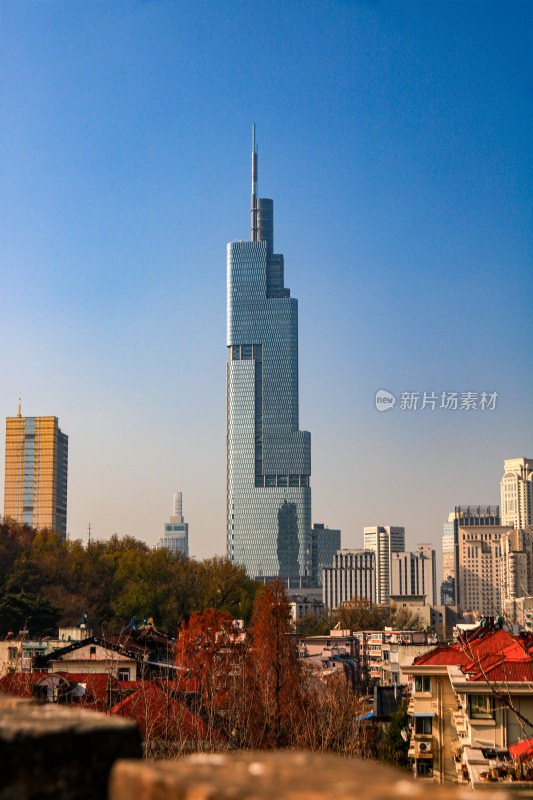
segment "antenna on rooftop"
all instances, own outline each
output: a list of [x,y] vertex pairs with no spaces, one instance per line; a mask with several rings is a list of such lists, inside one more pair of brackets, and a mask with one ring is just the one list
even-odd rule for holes
[[252,185],[251,208],[251,241],[257,241],[258,226],[257,225],[257,191],[258,169],[258,157],[255,140],[255,122],[252,127],[253,129],[252,142],[253,146],[252,151]]

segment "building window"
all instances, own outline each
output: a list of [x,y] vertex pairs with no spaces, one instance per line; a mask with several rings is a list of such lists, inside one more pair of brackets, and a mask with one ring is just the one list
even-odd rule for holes
[[415,692],[431,692],[431,680],[429,676],[415,676]]
[[120,668],[118,671],[118,680],[121,681],[129,681],[130,679],[130,669],[128,668]]
[[431,735],[432,731],[432,718],[428,716],[424,717],[415,717],[415,734],[422,734]]
[[490,695],[469,695],[468,699],[469,717],[472,719],[494,719],[494,708],[493,697]]

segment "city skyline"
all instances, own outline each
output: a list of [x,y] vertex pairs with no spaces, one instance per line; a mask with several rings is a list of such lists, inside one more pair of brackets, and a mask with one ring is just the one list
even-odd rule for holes
[[[4,147],[0,160],[9,197],[3,212],[0,253],[4,307],[0,412],[4,418],[14,416],[20,391],[24,414],[57,416],[69,436],[69,534],[86,540],[89,522],[95,538],[130,534],[155,545],[167,516],[168,496],[179,485],[187,499],[191,555],[225,554],[224,327],[225,269],[223,247],[247,229],[249,128],[255,120],[260,134],[265,194],[277,198],[277,242],[287,258],[300,306],[300,427],[313,433],[313,518],[343,532],[343,548],[362,546],[362,529],[377,520],[406,528],[407,548],[428,541],[440,552],[442,525],[455,505],[499,502],[504,460],[532,456],[529,343],[533,162],[531,151],[531,18],[528,4],[318,3],[303,16],[297,6],[221,9],[214,5],[134,1],[118,4],[4,2],[2,9]],[[498,392],[495,410],[400,409],[402,393]],[[395,408],[377,412],[374,395],[381,389],[397,397]],[[265,78],[259,92],[249,65]],[[509,329],[520,320],[520,337]]]

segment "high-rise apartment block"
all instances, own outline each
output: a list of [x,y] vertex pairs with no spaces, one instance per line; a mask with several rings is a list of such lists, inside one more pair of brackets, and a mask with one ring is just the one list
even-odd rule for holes
[[244,566],[250,577],[267,580],[276,576],[287,579],[311,580],[311,433],[299,430],[298,373],[298,303],[284,283],[284,257],[274,252],[272,200],[257,198],[257,156],[254,133],[252,160],[252,209],[251,241],[234,241],[227,246],[227,554],[230,561]]
[[57,418],[53,416],[37,417],[21,417],[20,406],[18,416],[6,418],[5,478],[4,499],[4,516],[40,529],[49,528],[66,535],[67,521],[68,436],[60,430]]
[[509,526],[465,527],[459,526],[458,533],[459,560],[458,567],[458,591],[461,606],[464,611],[473,611],[485,616],[492,616],[502,613],[500,579],[501,555],[501,537],[510,530]]
[[474,533],[478,528],[496,527],[500,526],[500,519],[499,506],[456,506],[453,512],[449,514],[447,522],[443,523],[442,549],[443,555],[443,583],[441,587],[441,603],[447,605],[456,605],[466,608],[463,604],[459,584],[459,561],[460,543],[459,528],[468,529],[472,528]]
[[501,492],[502,525],[509,525],[515,529],[522,529],[533,524],[533,459],[521,458],[504,460],[504,474],[500,484]]
[[414,595],[425,596],[427,605],[436,605],[436,553],[430,544],[419,544],[416,552],[392,552],[391,581],[391,596],[409,596]]
[[341,531],[337,529],[331,529],[320,523],[315,523],[312,525],[311,538],[312,560],[312,579],[315,586],[322,586],[323,569],[332,566],[335,555],[341,548]]
[[327,609],[336,609],[341,603],[357,599],[375,603],[376,571],[376,557],[374,551],[344,549],[338,551],[334,557],[333,566],[323,569],[323,601]]
[[533,528],[529,526],[524,530],[513,529],[501,536],[501,548],[500,581],[502,606],[504,613],[512,619],[516,617],[512,609],[515,599],[531,596],[533,589]]
[[389,604],[391,577],[392,553],[405,551],[405,528],[397,526],[374,526],[364,528],[364,549],[373,551],[376,556],[376,586],[375,599],[377,603]]
[[174,554],[180,554],[189,557],[188,531],[188,523],[184,522],[181,492],[173,492],[173,499],[172,514],[170,517],[169,522],[165,523],[163,536],[159,540],[154,549],[160,549],[164,548],[169,550]]

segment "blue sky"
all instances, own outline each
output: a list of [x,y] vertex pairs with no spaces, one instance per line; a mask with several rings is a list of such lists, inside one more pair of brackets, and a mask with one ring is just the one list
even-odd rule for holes
[[[387,2],[200,2],[120,0],[109,2],[3,0],[0,6],[2,173],[0,236],[2,367],[0,374],[1,416],[15,414],[19,390],[26,415],[56,414],[70,439],[69,530],[72,538],[85,538],[89,521],[95,537],[129,533],[154,544],[170,511],[172,490],[182,489],[194,555],[225,552],[225,242],[249,237],[251,123],[257,123],[260,195],[275,198],[275,248],[285,254],[286,282],[300,302],[300,426],[312,432],[313,518],[343,529],[343,546],[361,546],[364,524],[405,524],[409,547],[422,540],[440,544],[441,524],[456,503],[497,503],[504,458],[533,455],[531,418],[533,109],[532,9],[531,2]],[[460,412],[375,410],[374,394],[383,387],[399,397],[403,391],[497,391],[495,411]]]

